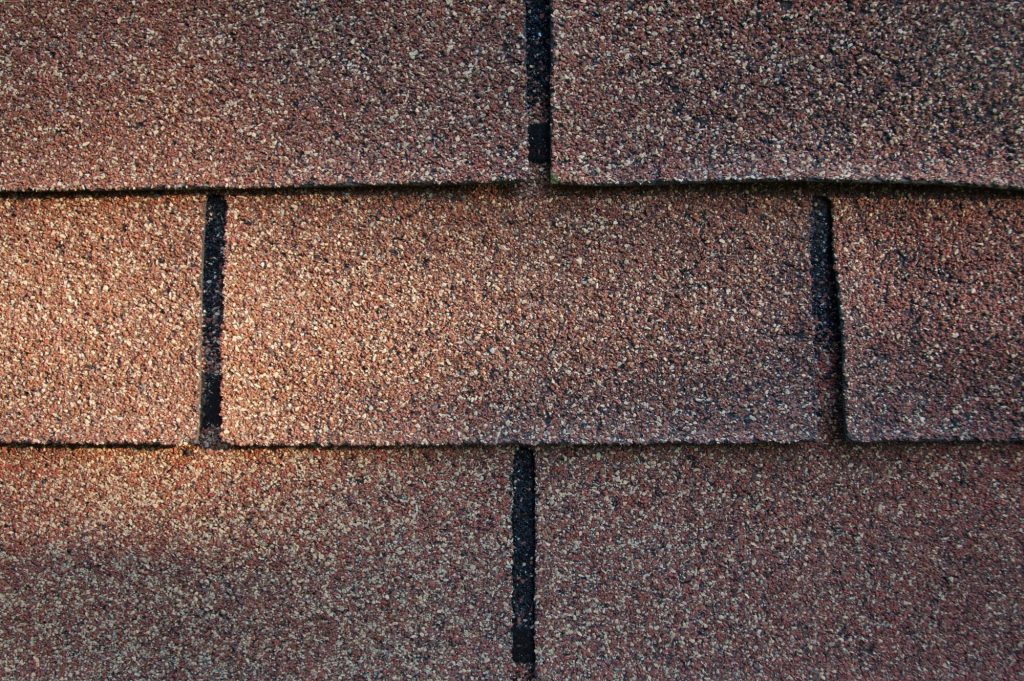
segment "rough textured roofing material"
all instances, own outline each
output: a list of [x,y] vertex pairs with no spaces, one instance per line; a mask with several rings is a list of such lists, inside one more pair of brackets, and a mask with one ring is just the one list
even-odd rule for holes
[[204,215],[204,197],[182,196],[154,198],[126,197],[89,198],[0,199],[0,321],[0,442],[181,443],[196,439],[199,425],[201,314],[200,305]]
[[0,190],[97,189],[203,186],[222,187],[470,182],[520,177],[526,172],[526,116],[522,2],[483,0],[467,4],[368,1],[316,3],[222,0],[199,3],[150,0],[140,3],[68,3],[56,0],[9,0],[0,19],[0,41],[6,48],[0,67]]
[[506,451],[256,452],[12,449],[0,453],[0,677],[23,679],[132,679],[511,678],[509,624],[511,536],[508,525],[510,452]]
[[1024,200],[1013,196],[927,192],[838,196],[834,203],[835,243],[843,320],[845,393],[848,433],[857,440],[1024,439]]
[[787,2],[696,0],[638,3],[625,0],[598,3],[554,0],[553,175],[562,182],[594,184],[763,178],[909,181],[1024,186],[1024,3],[1017,0],[930,2],[895,2],[856,0],[798,0]]
[[[796,0],[325,2],[110,0],[104,3],[8,0],[0,11],[0,634],[0,679],[707,679],[715,678],[1024,679],[1024,0]],[[293,448],[309,444],[403,446],[372,450]],[[123,449],[123,443],[184,443],[209,447]],[[864,188],[863,181],[947,186]]]
[[1020,520],[1024,494],[1024,446],[949,445],[858,447],[837,444],[782,447],[662,448],[643,450],[541,451],[538,455],[538,679],[562,679],[863,678],[1022,678],[1021,633],[1024,628],[1024,532]]
[[418,444],[476,442],[791,441],[820,437],[824,426],[811,291],[810,197],[794,191],[677,190],[600,194],[486,187],[432,192],[372,192],[228,197],[223,386],[224,437],[234,444]]

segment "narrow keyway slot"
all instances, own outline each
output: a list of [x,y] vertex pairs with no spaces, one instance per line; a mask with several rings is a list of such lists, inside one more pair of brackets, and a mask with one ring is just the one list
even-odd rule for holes
[[536,549],[535,454],[531,447],[519,446],[515,452],[511,479],[512,487],[512,506],[513,560],[512,570],[513,584],[513,602],[512,653],[514,663],[535,665],[535,553]]
[[527,0],[525,5],[526,65],[527,86],[526,99],[530,123],[528,131],[529,145],[529,162],[539,164],[548,164],[551,160],[551,86],[552,64],[552,9],[550,0]]
[[227,204],[225,198],[219,195],[209,195],[206,206],[206,222],[204,234],[203,285],[202,301],[203,311],[203,336],[202,341],[204,365],[200,411],[201,420],[200,444],[206,447],[222,447],[221,432],[221,343],[223,312],[223,289],[225,232],[227,213]]
[[842,337],[839,289],[834,250],[832,204],[828,197],[816,196],[812,201],[811,233],[812,309],[815,321],[815,343],[826,364],[825,371],[827,380],[833,391],[831,398],[835,428],[840,433],[845,430],[845,406],[843,400],[842,369]]
[[[515,452],[511,478],[512,494],[511,524],[513,540],[512,587],[512,658],[516,664],[529,665],[531,678],[536,674],[535,632],[536,620],[535,600],[536,524],[535,453],[531,446],[518,446]],[[551,156],[552,0],[525,0],[526,69],[526,102],[529,116],[528,139],[529,163],[550,166]]]

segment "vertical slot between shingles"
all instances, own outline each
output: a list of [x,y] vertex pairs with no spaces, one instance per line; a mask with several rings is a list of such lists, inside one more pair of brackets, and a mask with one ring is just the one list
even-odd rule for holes
[[823,364],[822,369],[825,384],[830,392],[825,399],[827,415],[835,434],[845,433],[845,411],[842,374],[842,321],[841,317],[838,279],[835,262],[832,201],[827,197],[815,196],[812,201],[811,222],[811,240],[812,310],[815,323],[815,345]]
[[526,0],[525,7],[526,67],[526,101],[530,117],[530,124],[528,129],[529,149],[529,159],[531,163],[548,164],[551,160],[551,87],[552,65],[552,11],[551,0]]
[[222,447],[221,432],[221,384],[222,378],[221,345],[223,313],[223,300],[225,233],[227,217],[227,202],[222,195],[208,195],[205,216],[202,293],[203,321],[203,332],[202,339],[204,367],[203,371],[200,410],[200,444],[207,447]]
[[520,446],[515,451],[511,476],[512,494],[512,509],[513,559],[512,568],[513,590],[512,602],[513,612],[512,643],[512,656],[515,663],[533,666],[535,662],[535,601],[536,523],[535,454],[532,447]]

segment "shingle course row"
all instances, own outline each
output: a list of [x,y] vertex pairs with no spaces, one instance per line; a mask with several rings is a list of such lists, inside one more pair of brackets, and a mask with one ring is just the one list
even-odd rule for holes
[[181,3],[165,1],[71,5],[57,0],[10,0],[0,26],[0,191],[79,190],[181,187],[275,187],[474,182],[517,179],[527,175],[526,125],[550,120],[553,126],[553,170],[559,182],[591,184],[767,179],[814,179],[1024,186],[1024,4],[1016,0],[942,2],[701,0],[653,3],[553,1],[553,55],[549,89],[546,17],[542,3],[486,0],[471,3],[359,2],[302,4],[258,0]]
[[[805,189],[708,188],[633,190],[566,190],[539,181],[503,187],[228,196],[223,353],[223,435],[232,444],[340,444],[788,442],[822,439],[830,427],[832,335],[820,333],[820,272],[814,272],[815,198]],[[201,333],[200,286],[204,202],[198,196],[0,200],[3,318],[0,438],[7,442],[184,443],[198,438]],[[847,432],[856,440],[1020,439],[1024,433],[1023,204],[1003,193],[838,192],[833,198],[835,252],[842,320],[843,392]]]
[[[0,448],[0,674],[7,677],[149,679],[376,677],[460,678],[529,678],[511,656],[510,449],[238,451]],[[1020,678],[1020,632],[1024,624],[1024,538],[1019,517],[1024,493],[1024,445],[956,444],[857,446],[835,443],[720,447],[542,448],[537,451],[537,679],[806,677]]]

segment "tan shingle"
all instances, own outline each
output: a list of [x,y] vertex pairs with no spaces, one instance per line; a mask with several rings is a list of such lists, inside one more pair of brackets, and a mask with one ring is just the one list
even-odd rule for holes
[[527,187],[418,192],[375,192],[229,197],[224,338],[224,437],[237,444],[437,444],[471,442],[792,441],[819,437],[822,423],[811,292],[810,198],[794,191],[561,192]]
[[0,677],[23,679],[349,679],[360,678],[499,679],[511,677],[509,475],[509,451],[246,452],[16,449],[0,451]]
[[871,0],[684,0],[660,2],[554,0],[553,170],[561,182],[592,184],[754,179],[758,178],[938,182],[1024,187],[1024,4],[1018,1],[882,2]]
[[205,199],[199,195],[155,198],[125,197],[83,198],[0,199],[0,300],[0,326],[0,442],[181,443],[196,439],[199,425],[201,314],[201,270]]
[[1024,536],[1020,517],[1024,498],[1024,446],[935,445],[856,447],[839,444],[820,445],[699,448],[552,450],[538,452],[537,650],[539,679],[662,679],[971,678],[1004,679],[1020,677],[1020,633],[1024,628]]
[[838,196],[835,202],[835,242],[843,325],[845,396],[848,432],[857,440],[1024,439],[1024,201],[1012,196],[927,192]]
[[99,189],[158,187],[223,187],[467,182],[519,177],[526,171],[526,103],[522,47],[523,3],[507,0],[460,3],[361,0],[325,3],[222,0],[199,2],[152,0],[132,4],[68,3],[61,0],[8,0],[0,17],[0,151],[0,190]]

